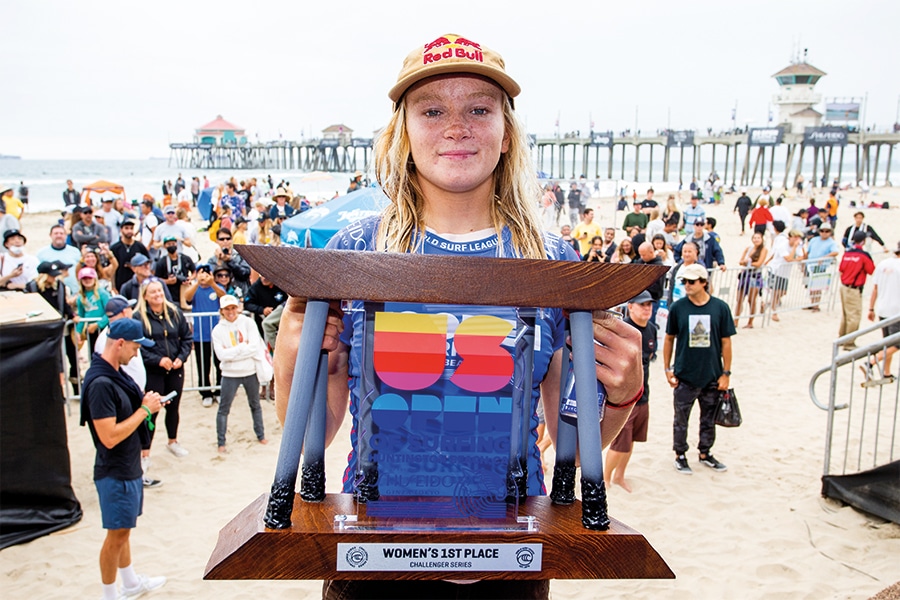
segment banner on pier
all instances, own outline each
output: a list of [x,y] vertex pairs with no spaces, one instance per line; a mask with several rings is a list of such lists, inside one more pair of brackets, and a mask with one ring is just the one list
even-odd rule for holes
[[858,121],[860,113],[860,103],[856,102],[827,102],[825,118],[828,121]]
[[591,132],[591,145],[601,147],[612,148],[613,144],[613,134],[610,130],[606,132]]
[[845,127],[825,126],[820,127],[807,127],[804,132],[803,144],[806,146],[816,147],[839,146],[846,146],[848,142],[848,131]]
[[694,132],[691,130],[684,130],[682,131],[669,131],[667,138],[667,147],[677,147],[694,146]]
[[784,131],[782,127],[773,127],[771,128],[750,128],[748,135],[748,146],[756,146],[773,147],[782,143]]

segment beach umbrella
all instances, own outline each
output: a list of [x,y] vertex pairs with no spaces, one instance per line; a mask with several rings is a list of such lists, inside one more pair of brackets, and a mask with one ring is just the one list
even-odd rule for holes
[[380,214],[389,201],[380,188],[368,187],[328,201],[285,220],[282,224],[281,240],[285,244],[303,247],[324,248],[330,238],[342,228],[364,217]]

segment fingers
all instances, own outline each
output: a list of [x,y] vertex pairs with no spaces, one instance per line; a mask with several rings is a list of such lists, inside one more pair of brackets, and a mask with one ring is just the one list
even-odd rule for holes
[[594,352],[597,363],[597,378],[604,384],[611,402],[616,404],[629,401],[640,390],[643,380],[640,333],[633,327],[606,312],[594,314]]

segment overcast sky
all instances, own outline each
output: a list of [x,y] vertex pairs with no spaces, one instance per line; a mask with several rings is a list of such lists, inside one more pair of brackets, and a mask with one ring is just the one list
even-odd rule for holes
[[765,126],[771,98],[779,90],[771,75],[788,65],[799,49],[808,48],[808,62],[828,73],[815,88],[824,97],[869,97],[863,115],[865,123],[884,130],[896,120],[900,98],[900,34],[900,4],[895,0],[758,0],[673,2],[669,0],[500,2],[482,1],[303,0],[110,2],[97,0],[4,0],[0,5],[4,57],[0,63],[0,153],[21,155],[25,158],[143,158],[168,155],[168,142],[190,141],[195,128],[220,115],[246,129],[251,139],[299,139],[341,122],[359,137],[370,137],[389,117],[388,92],[408,51],[445,33],[456,33],[499,51],[523,90],[516,106],[530,133],[552,134],[558,114],[561,131],[609,130],[699,129],[730,127],[732,109],[737,102],[737,125]]

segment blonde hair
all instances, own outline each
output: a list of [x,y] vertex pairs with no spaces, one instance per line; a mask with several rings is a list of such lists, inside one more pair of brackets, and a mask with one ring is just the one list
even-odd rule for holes
[[[145,331],[150,332],[151,328],[149,314],[151,310],[146,301],[146,293],[150,286],[156,284],[160,285],[162,289],[163,283],[157,279],[147,280],[141,285],[141,289],[136,307],[135,307],[144,325]],[[164,298],[162,313],[168,325],[172,325],[173,317],[177,312],[177,307],[173,304]]]
[[[375,145],[375,177],[391,202],[383,212],[376,238],[376,250],[394,252],[421,252],[424,241],[424,195],[420,186],[410,148],[410,142],[406,125],[406,100],[402,99]],[[508,98],[503,99],[504,130],[509,139],[509,149],[501,155],[493,174],[494,198],[490,208],[493,227],[500,237],[504,227],[509,229],[514,252],[523,258],[547,258],[539,218],[536,207],[542,194],[530,157],[525,132],[514,112]],[[498,246],[498,256],[503,254],[501,242]]]
[[[85,289],[83,282],[83,278],[79,278],[78,281],[80,291],[79,295],[82,301],[82,303],[86,304],[88,300],[87,299],[88,290]],[[99,301],[100,297],[99,288],[100,290],[99,281],[99,274],[98,278],[94,278],[94,285],[90,292],[91,296],[95,299]]]
[[[59,278],[49,275],[45,273],[39,273],[35,279],[38,290],[42,292],[49,288],[56,289],[59,285]],[[53,285],[51,286],[49,280],[53,278]]]

